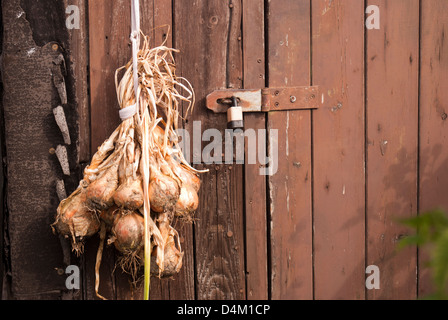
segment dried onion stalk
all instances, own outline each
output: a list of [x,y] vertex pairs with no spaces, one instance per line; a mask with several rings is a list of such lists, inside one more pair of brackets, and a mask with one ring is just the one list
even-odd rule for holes
[[[186,79],[176,76],[174,54],[179,51],[163,45],[150,49],[148,37],[143,36],[143,44],[138,54],[137,68],[138,78],[138,96],[137,113],[132,117],[123,121],[105,142],[99,147],[90,164],[84,171],[84,176],[77,190],[59,205],[55,226],[58,232],[72,238],[72,248],[79,251],[79,242],[99,232],[101,240],[97,255],[97,263],[95,269],[97,279],[95,287],[98,297],[103,298],[98,292],[99,284],[99,270],[106,234],[110,234],[107,244],[112,245],[123,255],[120,261],[123,270],[132,274],[134,278],[142,264],[145,268],[145,291],[149,288],[149,276],[170,277],[178,273],[182,265],[183,252],[180,245],[178,233],[171,225],[174,216],[190,217],[198,206],[198,194],[201,182],[197,174],[205,171],[199,171],[191,167],[185,159],[179,146],[176,131],[180,116],[179,111],[181,104],[186,104],[187,113],[191,111],[194,105],[194,93],[191,85]],[[127,65],[117,70],[115,83],[119,105],[123,109],[136,104],[136,95],[134,91],[133,64],[131,60]],[[119,82],[118,77],[121,70],[126,70]]]

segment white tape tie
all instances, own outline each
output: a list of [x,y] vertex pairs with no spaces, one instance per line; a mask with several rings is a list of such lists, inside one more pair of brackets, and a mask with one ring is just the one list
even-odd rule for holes
[[121,120],[124,121],[133,117],[137,112],[137,104],[135,104],[128,107],[124,108],[119,111],[119,115]]

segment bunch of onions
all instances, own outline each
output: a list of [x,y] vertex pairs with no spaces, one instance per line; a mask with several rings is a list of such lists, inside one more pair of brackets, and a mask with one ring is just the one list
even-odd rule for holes
[[[85,239],[99,233],[100,237],[100,245],[97,254],[95,290],[98,296],[104,298],[98,293],[99,283],[99,269],[105,243],[114,246],[122,256],[119,262],[122,269],[136,277],[140,267],[145,266],[145,293],[149,288],[149,276],[170,277],[178,273],[182,266],[183,253],[180,245],[178,232],[172,227],[173,217],[179,217],[190,222],[198,205],[198,193],[201,183],[197,174],[203,172],[194,169],[186,161],[179,146],[176,132],[179,115],[179,106],[182,102],[188,104],[187,112],[192,109],[194,102],[194,92],[188,81],[175,75],[174,50],[163,45],[150,49],[148,38],[143,35],[144,43],[138,55],[138,102],[135,115],[123,121],[107,140],[99,147],[90,164],[85,170],[83,179],[72,195],[60,203],[57,212],[56,220],[52,226],[58,232],[71,240],[72,248],[78,255],[82,253]],[[116,86],[119,105],[123,109],[136,104],[133,77],[133,64],[131,60],[127,65],[116,71]],[[118,82],[118,75],[122,68],[126,70],[120,82]],[[187,93],[186,97],[179,92],[178,88]]]

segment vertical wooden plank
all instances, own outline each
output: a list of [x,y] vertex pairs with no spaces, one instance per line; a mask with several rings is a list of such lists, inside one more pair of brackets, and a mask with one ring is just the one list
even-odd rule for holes
[[[278,172],[269,178],[271,233],[271,271],[272,299],[313,299],[312,244],[312,215],[311,192],[312,170],[311,147],[311,111],[294,111],[292,112],[271,112],[268,117],[268,131],[278,130],[278,141],[271,141],[278,144]],[[274,2],[270,2],[268,15],[269,37],[268,78],[270,87],[310,85],[310,0],[280,0]]]
[[[90,67],[90,88],[91,110],[91,143],[92,153],[96,152],[97,148],[105,141],[116,128],[120,122],[118,112],[119,108],[115,88],[115,73],[116,69],[124,65],[130,60],[131,54],[129,37],[130,33],[130,2],[124,0],[110,1],[100,0],[98,1],[89,1]],[[142,16],[148,16],[142,11]]]
[[365,299],[365,193],[364,156],[365,152],[364,127],[364,30],[364,2],[357,0],[312,0],[313,37],[312,44],[313,54],[312,63],[313,84],[320,86],[323,104],[322,108],[313,113],[314,175],[314,248],[315,298],[324,300],[333,299]]
[[[179,232],[182,249],[184,253],[183,261],[183,265],[180,273],[171,280],[162,280],[169,286],[169,299],[174,300],[192,300],[195,298],[194,269],[194,253],[193,230],[193,225],[189,223],[185,223],[178,221],[175,224],[175,229]],[[160,45],[167,36],[168,38],[166,46],[177,48],[174,37],[175,33],[173,21],[174,16],[174,8],[172,5],[173,0],[154,0],[154,18],[155,34],[154,36],[156,45]],[[160,28],[159,27],[165,25],[169,25],[170,29],[170,34],[167,34],[168,29],[166,27]],[[182,126],[181,122],[178,126]]]
[[[90,79],[91,127],[91,155],[95,153],[97,149],[110,135],[120,123],[118,112],[119,108],[115,88],[115,70],[130,61],[131,53],[129,44],[130,24],[130,2],[125,0],[109,1],[88,1],[89,24]],[[116,299],[115,275],[110,274],[115,265],[115,256],[112,248],[108,247],[104,251],[100,273],[100,294],[109,299]],[[99,237],[95,237],[86,244],[85,261],[85,294],[87,299],[97,299],[94,292],[95,274],[94,274],[96,255],[99,241]],[[121,270],[117,267],[116,273],[120,279]]]
[[[154,31],[154,35],[155,45],[159,46],[168,37],[167,41],[166,46],[170,47],[173,46],[173,37],[174,33],[173,26],[173,13],[172,0],[153,0],[154,4],[153,17]],[[168,29],[167,27],[161,27],[165,25],[169,26],[170,34],[167,33]]]
[[[180,52],[177,56],[178,68],[180,74],[192,83],[196,94],[196,106],[185,127],[190,134],[192,143],[202,144],[200,133],[205,130],[214,128],[221,132],[223,138],[227,124],[225,115],[216,115],[208,112],[204,104],[206,95],[216,89],[230,87],[237,88],[241,86],[242,72],[241,33],[241,1],[198,0],[193,2],[175,1],[175,43]],[[242,186],[243,174],[241,165],[206,165],[210,172],[202,175],[203,185],[200,192],[199,205],[194,226],[196,267],[196,295],[198,299],[245,299],[244,260],[243,192]],[[192,130],[195,124],[201,127],[198,134]]]
[[[422,1],[421,24],[421,50],[420,125],[420,158],[419,213],[438,208],[448,211],[448,198],[446,194],[448,187],[448,152],[446,148],[448,140],[447,108],[448,98],[448,82],[446,78],[448,71],[448,43],[446,39],[446,33],[448,29],[448,2],[441,0]],[[423,297],[433,292],[430,272],[425,266],[427,259],[425,252],[420,251],[419,264],[419,295]]]
[[[81,174],[84,165],[90,161],[91,153],[90,111],[89,88],[89,50],[88,5],[86,0],[63,0],[64,8],[69,8],[69,6],[76,6],[79,10],[79,28],[68,29],[69,40],[69,59],[67,66],[73,75],[73,81],[68,81],[68,85],[73,87],[74,91],[73,101],[70,101],[77,107],[67,113],[76,118],[77,126],[77,131],[69,130],[73,140],[75,133],[77,134],[77,164],[79,168],[79,174]],[[82,299],[82,293],[73,294],[71,292],[64,294],[62,299]],[[80,181],[76,180],[75,184],[70,185],[66,185],[66,191],[69,195],[77,186]],[[71,264],[83,265],[79,258],[75,262],[72,258]]]
[[379,266],[381,274],[381,290],[369,290],[367,295],[369,299],[416,299],[416,249],[409,249],[396,253],[397,241],[408,231],[395,219],[416,216],[417,207],[418,86],[419,36],[419,0],[382,0],[380,1],[368,1],[368,4],[379,5],[381,16],[381,29],[367,31],[367,145],[367,188],[368,192],[367,223],[367,264]]
[[[245,188],[245,213],[246,235],[246,274],[247,298],[255,300],[268,300],[268,290],[267,224],[266,177],[259,174],[259,164],[249,164],[247,156],[248,147],[246,143]],[[261,88],[265,87],[265,55],[264,0],[243,0],[243,27],[244,87],[248,89]],[[245,114],[245,129],[252,129],[256,131],[266,129],[266,116],[262,114]]]
[[197,278],[197,300],[240,300],[245,299],[244,266],[244,241],[243,234],[240,230],[243,223],[242,209],[243,205],[243,198],[239,196],[244,192],[240,181],[242,174],[242,166],[213,165],[204,167],[211,171],[203,176],[203,187],[200,192],[200,203],[204,204],[198,212],[198,219],[195,223]]
[[74,28],[69,30],[70,56],[72,72],[74,75],[74,85],[75,89],[78,118],[78,140],[79,142],[78,163],[86,163],[90,162],[91,151],[90,144],[90,105],[88,91],[88,74],[89,56],[88,51],[89,47],[88,34],[88,25],[87,2],[84,0],[64,0],[64,7],[66,8],[70,5],[74,5],[79,8],[80,28],[78,29]]

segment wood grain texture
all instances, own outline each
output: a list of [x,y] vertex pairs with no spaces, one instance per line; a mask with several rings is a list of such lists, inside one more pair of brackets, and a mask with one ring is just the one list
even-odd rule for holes
[[[92,154],[94,154],[99,146],[105,141],[116,128],[120,122],[118,113],[119,107],[115,87],[115,70],[126,64],[130,59],[131,55],[129,35],[130,35],[130,2],[123,0],[109,1],[101,0],[99,1],[89,1],[89,22],[90,58],[90,90],[91,112],[91,144]],[[149,12],[142,11],[140,15],[147,17]]]
[[[125,0],[109,1],[88,1],[89,23],[90,85],[90,97],[91,111],[90,115],[91,131],[91,155],[95,153],[97,149],[110,135],[120,123],[118,113],[119,107],[115,87],[115,70],[124,65],[130,60],[131,54],[129,37],[130,33],[130,2]],[[100,272],[100,294],[108,299],[117,299],[116,283],[116,277],[111,273],[116,263],[113,248],[109,247],[104,250]],[[88,300],[98,299],[95,295],[95,269],[96,253],[99,242],[99,237],[95,237],[87,243],[84,259],[85,265],[85,283],[84,294]],[[116,275],[125,293],[120,293],[119,298],[129,298],[125,279],[121,275],[122,271],[118,268]],[[146,17],[149,12],[142,11],[141,15]]]
[[[54,118],[52,109],[60,103],[58,93],[54,87],[51,73],[53,62],[61,53],[60,46],[53,50],[52,36],[48,31],[62,27],[58,21],[50,18],[61,4],[46,11],[48,2],[37,3],[33,8],[26,7],[22,8],[19,0],[2,2],[4,37],[2,56],[2,77],[4,89],[3,104],[3,111],[5,127],[6,155],[8,184],[7,189],[9,258],[11,268],[12,292],[14,299],[59,299],[65,289],[64,278],[58,275],[55,268],[63,268],[62,251],[57,237],[53,235],[50,226],[54,219],[58,202],[55,187],[56,180],[64,178],[57,158],[49,154],[49,150],[64,142]],[[62,32],[54,37],[67,46],[68,35]],[[42,14],[39,27],[30,18],[34,14]],[[76,153],[72,153],[70,168],[74,174]],[[71,128],[75,125],[70,117],[68,121]]]
[[417,211],[418,106],[419,19],[419,0],[367,1],[379,6],[381,11],[381,29],[367,31],[367,160],[367,188],[368,192],[367,207],[367,265],[377,265],[381,272],[381,290],[369,290],[367,294],[369,299],[416,299],[417,288],[416,250],[411,248],[397,253],[396,248],[398,240],[408,232],[396,219],[414,217]]
[[[194,111],[184,123],[185,127],[190,134],[192,141],[196,138],[200,145],[204,146],[199,135],[202,131],[213,128],[223,133],[227,127],[226,114],[216,115],[206,109],[205,97],[214,90],[225,88],[240,88],[242,83],[242,61],[241,26],[242,12],[241,1],[208,1],[203,0],[190,3],[175,1],[175,43],[180,52],[176,57],[179,74],[188,79],[192,84],[196,94],[196,103]],[[194,226],[196,278],[196,298],[201,300],[206,299],[244,299],[246,290],[244,272],[243,177],[243,171],[241,165],[209,165],[210,173],[201,175],[203,183],[200,193],[199,208],[196,215],[197,220]],[[200,123],[201,129],[197,136],[193,131],[193,121]],[[192,155],[198,158],[199,153]]]
[[74,76],[74,82],[72,85],[75,90],[75,102],[77,107],[78,137],[78,163],[86,163],[90,162],[91,151],[90,144],[90,104],[88,92],[89,85],[88,78],[89,53],[88,28],[87,0],[76,0],[74,1],[64,0],[64,7],[71,5],[76,5],[79,9],[80,22],[79,29],[74,29],[68,30],[70,49],[69,53],[70,61],[69,67]]
[[[267,241],[267,223],[266,176],[260,175],[259,164],[249,164],[248,153],[250,148],[246,143],[245,186],[245,201],[246,267],[247,300],[268,300],[268,270]],[[243,62],[244,70],[243,80],[245,89],[259,89],[265,87],[265,33],[264,0],[243,0]],[[245,130],[252,129],[256,132],[266,129],[266,117],[263,113],[249,114],[244,115]],[[267,140],[257,142],[267,145]],[[251,152],[256,151],[251,148]]]
[[[312,212],[311,193],[312,177],[311,140],[311,111],[292,111],[290,112],[271,112],[268,116],[268,130],[278,130],[278,140],[270,143],[278,143],[278,172],[269,178],[270,207],[271,261],[271,273],[272,299],[313,299],[312,226]],[[310,85],[310,1],[302,0],[281,0],[270,3],[268,7],[269,44],[268,71],[269,87]]]
[[317,0],[312,2],[313,47],[313,83],[320,86],[323,107],[313,113],[314,175],[314,248],[315,298],[319,300],[338,299],[365,299],[365,193],[364,156],[365,152],[364,129],[364,4],[357,0],[348,0],[335,1]]
[[[446,76],[448,71],[448,51],[446,37],[446,33],[448,29],[448,17],[446,13],[448,9],[448,2],[440,0],[433,1],[422,1],[421,24],[421,51],[420,98],[420,158],[419,213],[438,208],[448,211],[448,199],[446,195],[448,188],[448,153],[446,147],[448,140],[447,108],[448,98],[448,84]],[[427,261],[427,252],[421,250],[419,260],[419,296],[423,297],[433,292],[431,276],[425,265]]]
[[240,300],[245,299],[244,260],[244,239],[242,230],[243,218],[243,199],[241,195],[243,191],[242,185],[239,181],[242,175],[242,166],[222,165],[203,166],[211,171],[203,176],[203,186],[200,192],[200,208],[197,213],[197,220],[195,224],[196,253],[197,300]]

